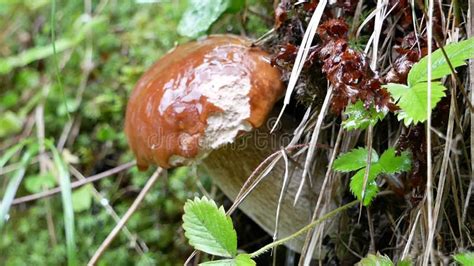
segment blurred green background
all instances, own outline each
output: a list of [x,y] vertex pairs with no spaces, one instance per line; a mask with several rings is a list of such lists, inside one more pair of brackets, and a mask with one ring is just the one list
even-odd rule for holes
[[[19,163],[21,156],[34,148],[39,139],[45,138],[54,144],[65,162],[86,177],[134,160],[123,133],[123,122],[127,98],[141,74],[156,60],[174,46],[190,39],[177,34],[178,24],[186,10],[197,1],[151,0],[122,1],[112,0],[58,0],[52,15],[53,2],[48,0],[0,0],[0,161],[6,158],[8,152],[24,139],[31,141],[8,160],[4,167],[0,167],[0,198],[6,194],[10,180],[23,170],[24,174],[15,197],[37,193],[58,186],[57,165],[52,164],[52,154],[47,151],[44,156],[34,155],[27,164]],[[138,210],[101,259],[101,265],[181,265],[192,250],[187,244],[181,228],[182,207],[186,199],[208,193],[222,199],[205,174],[183,167],[172,171],[155,185]],[[12,206],[6,223],[0,230],[0,265],[63,265],[67,263],[63,202],[61,195]],[[134,167],[95,183],[73,190],[72,198],[74,213],[75,252],[80,265],[85,264],[115,225],[114,216],[121,218],[143,187],[153,170],[141,173]],[[256,38],[271,28],[271,1],[248,0],[236,9],[219,16],[207,32],[244,34]],[[52,32],[54,28],[56,42],[56,55],[52,46]]]

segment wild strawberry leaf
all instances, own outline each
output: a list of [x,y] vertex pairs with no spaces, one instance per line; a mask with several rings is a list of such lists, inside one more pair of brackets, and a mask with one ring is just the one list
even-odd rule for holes
[[369,254],[359,262],[355,265],[360,266],[394,266],[394,264],[390,259],[388,256],[377,253],[376,255],[372,254]]
[[230,217],[226,216],[225,212],[223,208],[218,208],[215,202],[204,197],[200,198],[202,199],[196,198],[192,201],[188,200],[184,206],[183,227],[185,231],[185,235],[189,242],[195,249],[203,251],[210,254],[230,258],[235,256],[237,252],[237,236]]
[[377,176],[381,173],[381,166],[374,164],[376,165],[371,165],[369,172],[366,186],[364,192],[364,178],[367,167],[360,170],[351,178],[350,185],[350,189],[353,194],[361,201],[363,200],[363,205],[366,206],[370,205],[370,204],[377,194],[379,190],[378,186],[375,180]]
[[[333,169],[342,172],[349,172],[357,170],[361,168],[366,167],[368,154],[368,150],[365,148],[358,148],[350,151],[346,153],[342,154],[335,160],[333,165]],[[378,154],[372,149],[371,162],[373,163],[378,161]]]
[[[388,84],[384,86],[389,90],[395,100],[398,100],[398,105],[401,109],[398,114],[398,118],[399,120],[403,119],[406,124],[422,122],[426,121],[427,117],[427,108],[428,104],[427,100],[428,90],[428,86],[427,82],[423,82],[415,85],[416,86],[410,87],[399,84]],[[446,89],[440,82],[432,82],[431,91],[431,109],[435,108],[437,104],[445,94],[444,92]]]
[[228,259],[212,261],[201,263],[200,262],[199,266],[256,266],[256,261],[252,260],[249,254],[238,254],[236,258],[232,259]]
[[463,253],[459,253],[453,256],[456,262],[463,266],[469,266],[474,265],[474,252],[467,252]]
[[[444,49],[454,69],[455,68],[464,65],[466,60],[474,57],[474,37],[457,43],[445,45]],[[440,79],[445,76],[451,74],[451,70],[441,49],[438,49],[431,54],[432,70],[432,80]],[[408,82],[409,86],[413,86],[418,83],[427,81],[428,58],[426,56],[413,66],[408,75]]]
[[408,153],[406,152],[402,152],[400,156],[397,156],[394,148],[389,148],[381,155],[379,160],[378,163],[381,167],[383,172],[388,174],[392,174],[410,170],[411,166],[411,161]]
[[[379,190],[376,180],[377,176],[382,173],[391,174],[409,170],[411,166],[411,160],[409,154],[406,152],[400,154],[402,155],[397,156],[394,149],[390,148],[384,152],[380,158],[378,157],[377,153],[373,150],[370,167],[367,180],[365,180],[365,175],[367,168],[367,162],[368,150],[365,148],[357,148],[339,156],[334,162],[333,167],[334,170],[342,172],[349,172],[358,170],[354,176],[352,176],[350,183],[350,191],[366,206],[370,205],[370,204],[377,194]],[[365,190],[364,189],[364,182],[366,181]]]
[[386,114],[383,112],[379,112],[372,106],[368,109],[365,108],[362,101],[358,100],[355,104],[349,104],[346,108],[344,112],[347,116],[346,120],[342,121],[342,126],[347,130],[362,129],[366,129],[370,125],[375,125],[379,120],[383,120]]

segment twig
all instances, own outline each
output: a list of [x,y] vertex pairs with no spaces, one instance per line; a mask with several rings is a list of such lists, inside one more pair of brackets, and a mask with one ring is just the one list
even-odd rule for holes
[[[84,185],[90,183],[94,182],[122,171],[127,169],[135,165],[135,161],[131,161],[133,162],[126,163],[111,169],[103,172],[72,183],[71,184],[71,188],[76,188]],[[14,199],[11,205],[15,205],[44,198],[49,197],[56,194],[61,192],[61,189],[58,187],[52,189],[38,193]]]
[[254,258],[266,252],[274,247],[278,246],[301,235],[315,226],[328,219],[329,219],[343,211],[352,207],[356,205],[359,201],[355,200],[336,209],[326,214],[320,218],[309,224],[304,227],[293,234],[287,237],[283,238],[279,240],[266,245],[258,250],[250,254],[251,257]]
[[104,241],[96,251],[92,258],[90,260],[87,265],[95,265],[101,256],[124,226],[129,219],[138,208],[141,203],[149,191],[158,179],[164,169],[160,168],[159,167],[149,179],[131,206]]

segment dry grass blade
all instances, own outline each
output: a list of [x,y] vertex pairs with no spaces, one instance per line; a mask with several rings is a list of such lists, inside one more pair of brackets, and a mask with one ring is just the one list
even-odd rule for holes
[[[100,202],[103,207],[107,210],[107,215],[108,213],[117,224],[120,220],[120,218],[113,208],[109,203],[109,200],[104,197],[94,186],[92,186],[93,190],[94,196],[98,202]],[[122,230],[130,241],[131,244],[140,255],[143,255],[148,248],[145,246],[142,247],[136,236],[135,237],[125,225]],[[70,169],[71,173],[79,180],[84,180],[87,178],[75,168],[71,166]]]
[[433,254],[432,250],[433,246],[433,239],[435,227],[433,220],[433,201],[432,196],[433,185],[432,152],[431,127],[431,110],[432,105],[431,101],[432,85],[432,71],[431,67],[432,63],[432,59],[431,55],[433,50],[432,44],[433,36],[433,18],[434,2],[433,0],[429,0],[428,4],[427,43],[428,43],[427,60],[428,69],[427,70],[427,118],[426,124],[427,158],[427,173],[426,196],[428,228],[428,236],[426,240],[426,247],[423,257],[423,265],[429,265],[429,257],[433,258]]
[[328,87],[325,99],[322,106],[318,116],[316,124],[313,131],[309,145],[309,147],[304,166],[301,182],[297,192],[295,196],[294,204],[296,205],[305,183],[306,178],[310,170],[313,161],[314,155],[319,137],[319,134],[321,130],[322,123],[327,112],[329,108],[331,97],[332,99],[332,88]]
[[[474,174],[472,171],[474,171],[474,144],[473,146],[474,140],[474,112],[470,112],[470,140],[471,146],[470,144],[471,161],[471,174],[470,172],[471,180],[466,197],[465,204],[463,211],[462,218],[462,222],[464,223],[472,192],[474,184]],[[471,87],[470,94],[470,99],[474,104],[474,59],[469,60],[469,75],[470,89]],[[469,15],[470,19],[468,23],[468,30],[469,28],[468,34],[470,38],[474,37],[474,3],[471,1],[469,1],[469,7],[470,13]]]
[[419,219],[422,211],[421,208],[418,208],[418,211],[415,219],[411,226],[412,226],[412,230],[411,228],[410,233],[407,241],[404,248],[401,259],[403,260],[407,258],[410,250],[411,244],[413,240],[415,233],[416,227],[417,229]]
[[290,77],[284,100],[284,104],[277,119],[274,126],[271,131],[272,133],[280,121],[282,115],[284,112],[287,105],[289,104],[291,96],[295,88],[296,84],[308,55],[310,47],[313,41],[315,34],[327,3],[327,0],[323,0],[319,2],[317,7],[312,16],[307,29],[306,30],[302,42],[298,51]]
[[[446,181],[447,170],[450,157],[450,153],[452,149],[453,141],[454,116],[455,114],[455,98],[451,96],[451,103],[449,113],[448,126],[446,135],[446,139],[444,152],[440,170],[438,183],[437,188],[437,192],[433,214],[433,228],[437,223],[438,218],[444,193],[444,189]],[[456,194],[452,196],[457,197]]]
[[88,265],[94,265],[97,263],[101,256],[124,226],[129,219],[138,208],[141,203],[147,194],[156,182],[160,176],[163,171],[163,168],[158,168],[154,173],[149,179],[131,206],[124,215],[107,237],[102,243],[96,251],[88,263]]
[[[317,203],[313,212],[312,221],[315,221],[320,213],[322,213],[320,210],[320,206],[324,195],[325,197],[327,192],[328,182],[329,184],[333,181],[330,178],[333,172],[332,167],[340,146],[342,139],[343,134],[344,130],[340,129],[337,137],[333,151],[332,151],[330,160],[328,164],[325,176],[323,183],[321,187],[321,192],[318,197]],[[304,245],[301,252],[300,263],[302,262],[307,263],[311,260],[312,256],[310,255],[312,250],[309,246],[311,242],[315,242],[314,234],[312,232],[314,229],[309,231],[306,237]],[[331,197],[331,195],[328,196]]]
[[[88,177],[82,180],[76,181],[70,184],[72,189],[80,187],[89,183],[95,182],[101,179],[108,177],[132,167],[135,165],[135,161],[126,163],[98,174]],[[44,198],[49,197],[61,192],[61,189],[58,187],[38,193],[22,197],[13,200],[12,204],[15,205],[28,202],[33,201]]]
[[285,150],[282,147],[281,152],[281,154],[284,160],[285,166],[285,171],[283,181],[283,183],[279,198],[276,212],[275,225],[275,231],[273,237],[274,242],[277,239],[278,235],[278,229],[280,213],[281,206],[283,199],[289,180],[289,162],[288,157]]

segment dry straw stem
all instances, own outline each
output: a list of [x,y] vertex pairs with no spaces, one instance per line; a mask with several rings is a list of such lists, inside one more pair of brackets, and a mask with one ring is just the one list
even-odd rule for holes
[[[71,189],[77,188],[90,183],[95,182],[104,178],[108,177],[132,167],[135,165],[135,160],[118,166],[98,174],[71,183]],[[32,201],[52,196],[61,192],[60,188],[58,187],[52,189],[44,191],[34,194],[14,199],[11,205],[15,205]]]
[[[113,208],[108,202],[108,201],[93,185],[92,187],[94,196],[97,201],[101,203],[101,205],[105,208],[107,212],[113,219],[117,224],[120,220],[120,218]],[[128,228],[125,225],[122,230],[125,234],[134,248],[138,253],[138,254],[143,255],[145,251],[143,251],[148,249],[143,241],[139,241],[138,237],[134,237]],[[80,180],[84,180],[86,178],[78,170],[71,166],[70,167],[70,173]],[[139,244],[143,242],[143,246]]]
[[[474,183],[473,173],[474,169],[474,144],[473,146],[474,140],[474,112],[470,112],[470,140],[471,146],[470,144],[471,162],[471,180],[466,197],[465,204],[463,211],[462,218],[462,222],[464,223],[466,216]],[[474,59],[471,59],[469,66],[469,78],[471,91],[470,92],[470,101],[474,104]],[[468,22],[468,29],[469,29],[468,33],[470,38],[474,37],[474,5],[473,1],[469,1],[469,8],[470,12],[469,16],[470,20]]]
[[305,62],[308,56],[310,48],[318,27],[320,21],[327,3],[327,0],[323,0],[319,2],[317,7],[312,16],[304,35],[293,66],[289,81],[284,100],[284,104],[281,110],[277,120],[274,126],[270,132],[273,132],[280,120],[284,112],[286,107],[289,103],[298,79],[303,68]]
[[432,252],[434,232],[435,228],[433,216],[433,205],[432,192],[433,180],[432,157],[431,123],[431,110],[432,102],[431,104],[432,82],[432,69],[431,71],[432,60],[431,53],[432,55],[433,23],[434,0],[428,0],[428,7],[427,40],[428,46],[427,65],[429,66],[427,70],[427,111],[426,133],[427,149],[427,173],[426,196],[428,228],[428,236],[426,241],[426,245],[422,263],[424,265],[428,265],[430,256],[433,263],[433,252]]
[[115,227],[99,247],[88,263],[87,265],[95,265],[101,256],[124,226],[129,219],[138,208],[141,203],[147,194],[156,182],[160,176],[163,171],[163,168],[158,168],[154,173],[149,179],[131,206],[120,220]]
[[[328,164],[327,169],[323,183],[321,189],[322,193],[319,194],[318,198],[313,214],[312,221],[315,221],[319,214],[322,213],[322,209],[320,209],[323,195],[330,198],[333,196],[330,194],[331,190],[327,189],[328,183],[332,185],[333,179],[330,178],[334,176],[333,175],[332,166],[336,157],[338,153],[339,149],[341,143],[344,130],[340,129],[335,142],[334,148],[332,151],[330,160]],[[311,254],[312,248],[316,242],[317,238],[315,237],[316,233],[312,234],[312,230],[309,230],[306,237],[304,245],[302,249],[301,255],[299,263],[304,263],[304,265],[310,262],[312,258]]]

